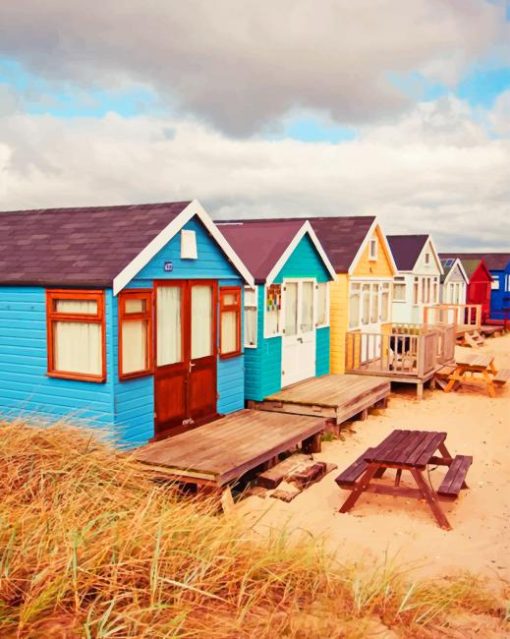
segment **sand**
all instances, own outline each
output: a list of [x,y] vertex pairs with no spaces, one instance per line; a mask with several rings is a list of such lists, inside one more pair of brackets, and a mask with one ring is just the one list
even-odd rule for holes
[[[510,381],[498,393],[497,398],[490,398],[482,388],[469,387],[447,394],[440,390],[426,391],[424,399],[418,402],[407,388],[392,393],[388,408],[371,415],[366,421],[352,422],[352,428],[344,432],[344,441],[324,442],[322,452],[314,456],[318,459],[337,464],[339,469],[306,490],[290,503],[266,497],[250,496],[239,502],[235,509],[256,533],[264,535],[276,528],[321,538],[329,550],[337,551],[339,559],[366,565],[388,559],[420,576],[429,577],[452,575],[467,570],[510,583]],[[335,476],[354,461],[366,448],[377,444],[393,430],[399,428],[447,431],[446,443],[451,453],[473,455],[474,461],[467,475],[468,490],[462,490],[457,501],[441,504],[454,530],[446,531],[439,528],[426,502],[402,497],[364,493],[350,513],[340,514],[337,510],[349,494],[334,483]],[[498,368],[510,368],[510,335],[488,339],[480,351],[494,353]],[[445,471],[439,468],[430,472],[433,485],[438,486]],[[401,484],[416,487],[412,478],[404,472]]]

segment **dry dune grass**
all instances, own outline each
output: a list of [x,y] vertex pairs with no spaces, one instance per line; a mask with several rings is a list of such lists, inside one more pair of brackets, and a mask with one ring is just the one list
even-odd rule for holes
[[88,638],[159,637],[241,638],[376,637],[448,637],[454,619],[467,614],[482,619],[488,632],[504,633],[504,610],[500,600],[475,579],[468,576],[444,582],[408,584],[405,575],[389,567],[372,568],[368,576],[352,567],[337,565],[316,542],[290,544],[285,533],[262,542],[254,540],[235,519],[215,515],[213,503],[180,498],[170,487],[155,486],[127,457],[119,456],[90,433],[63,425],[41,428],[20,423],[0,424],[0,637]]

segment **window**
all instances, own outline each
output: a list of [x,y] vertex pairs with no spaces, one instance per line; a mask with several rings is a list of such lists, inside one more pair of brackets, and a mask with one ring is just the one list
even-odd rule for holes
[[220,289],[220,357],[230,357],[239,355],[241,351],[241,289],[236,287]]
[[492,276],[492,281],[491,286],[492,290],[499,290],[500,287],[499,278],[498,276]]
[[386,322],[389,320],[389,284],[383,284],[381,294],[381,321]]
[[419,303],[419,278],[415,277],[414,279],[413,288],[413,304],[416,305]]
[[328,315],[328,283],[320,283],[316,285],[317,293],[317,309],[316,326],[319,327],[328,325],[329,320]]
[[362,324],[366,325],[369,324],[370,318],[370,284],[364,284],[362,287]]
[[181,362],[183,358],[182,306],[183,302],[182,288],[177,283],[176,285],[157,286],[156,304],[157,318],[156,326],[157,330],[157,366],[165,366]]
[[314,330],[314,300],[315,286],[314,282],[308,281],[303,281],[301,284],[301,324],[300,326],[301,332],[310,332]]
[[181,230],[181,259],[197,259],[197,248],[196,235],[195,231],[191,230]]
[[244,318],[245,322],[244,333],[244,343],[245,347],[254,348],[257,346],[257,313],[258,309],[257,298],[257,288],[244,287]]
[[393,297],[393,301],[405,302],[406,296],[406,288],[405,277],[401,276],[397,276],[394,278]]
[[47,330],[48,376],[95,382],[103,382],[106,378],[104,291],[93,291],[47,290]]
[[371,239],[369,243],[369,261],[373,261],[377,260],[377,240],[375,239]]
[[153,367],[152,358],[152,292],[148,290],[129,290],[119,294],[119,379],[126,379],[139,377],[151,374]]
[[370,322],[373,324],[377,323],[379,319],[379,288],[378,284],[373,283],[371,286],[370,318]]
[[349,323],[349,328],[358,328],[360,323],[360,284],[351,284],[350,291]]
[[272,285],[267,287],[266,291],[265,306],[265,336],[268,337],[276,336],[281,334],[281,285]]
[[438,278],[434,276],[433,283],[432,303],[437,304],[439,301],[439,289]]
[[426,265],[430,264],[430,253],[426,252],[424,257],[425,263]]
[[298,331],[298,284],[295,282],[286,282],[285,287],[285,303],[284,307],[285,313],[285,325],[284,332],[287,337],[296,335]]

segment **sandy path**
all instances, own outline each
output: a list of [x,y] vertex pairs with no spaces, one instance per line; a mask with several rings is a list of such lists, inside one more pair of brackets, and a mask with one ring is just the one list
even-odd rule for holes
[[[426,391],[424,400],[419,402],[405,389],[392,395],[388,409],[377,415],[371,415],[366,422],[354,422],[352,432],[347,432],[344,441],[325,442],[318,459],[336,463],[342,471],[368,447],[377,444],[395,428],[443,430],[449,433],[446,442],[450,452],[474,455],[474,462],[467,476],[469,486],[455,502],[442,504],[454,530],[447,532],[438,527],[426,503],[412,499],[371,494],[364,494],[349,514],[338,514],[338,507],[348,495],[333,482],[338,470],[305,491],[290,503],[268,498],[249,497],[238,503],[237,510],[258,533],[265,534],[273,527],[284,527],[324,538],[328,548],[338,550],[339,558],[366,563],[372,559],[382,561],[386,555],[397,560],[399,565],[407,564],[423,576],[452,574],[466,569],[510,581],[510,382],[494,399],[489,398],[483,390],[466,387],[454,393],[446,394],[440,390]],[[481,350],[495,353],[498,368],[510,368],[510,335],[489,339]],[[437,487],[445,471],[440,469],[431,472],[432,483]],[[414,487],[414,482],[403,473],[402,484]]]

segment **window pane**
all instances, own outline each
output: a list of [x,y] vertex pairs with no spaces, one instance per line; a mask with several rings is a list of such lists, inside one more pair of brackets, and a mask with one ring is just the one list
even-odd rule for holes
[[416,277],[415,279],[413,289],[413,304],[418,304],[419,298],[419,285]]
[[370,285],[362,285],[362,323],[366,325],[369,323],[370,317]]
[[245,287],[244,292],[244,303],[245,307],[253,306],[257,306],[257,294],[256,289]]
[[127,298],[125,301],[125,313],[129,314],[132,313],[142,313],[146,311],[146,300],[137,298]]
[[168,365],[182,361],[181,316],[181,291],[180,287],[171,286],[173,287],[161,287],[157,289],[157,362],[159,366]]
[[384,323],[388,320],[389,316],[389,295],[388,291],[384,291],[382,292],[381,301],[381,319]]
[[318,284],[317,295],[317,322],[318,326],[326,325],[327,321],[327,284],[323,283]]
[[121,346],[122,350],[122,374],[128,374],[136,372],[144,371],[148,368],[147,347],[147,320],[131,320],[122,322],[122,342]]
[[97,375],[102,375],[102,348],[101,325],[94,323],[89,323],[58,321],[54,323],[54,367],[56,371]]
[[395,283],[394,286],[394,300],[397,301],[405,301],[406,293],[406,287],[405,283]]
[[257,342],[257,308],[246,308],[245,311],[245,345],[252,346],[256,346]]
[[280,313],[281,309],[281,285],[271,285],[266,292],[265,323],[265,332],[267,336],[277,335],[280,333],[281,323]]
[[221,313],[221,350],[222,354],[234,353],[239,350],[238,344],[237,333],[238,333],[237,329],[238,321],[237,323],[238,313],[235,311],[226,311]]
[[301,332],[311,332],[314,328],[313,320],[314,310],[313,304],[314,300],[314,282],[302,282],[302,303]]
[[377,323],[379,318],[378,317],[379,296],[378,291],[378,284],[372,284],[371,291],[371,316],[370,314],[371,323]]
[[288,336],[296,335],[298,322],[297,317],[298,310],[297,301],[297,290],[298,286],[297,283],[287,283],[285,286],[285,334]]
[[97,315],[98,309],[97,301],[93,300],[82,300],[60,299],[56,299],[54,310],[58,312],[70,314],[78,314]]
[[360,318],[360,297],[358,293],[351,295],[350,299],[349,320],[349,325],[351,328],[355,328],[359,326]]
[[223,293],[222,296],[222,303],[227,306],[237,304],[237,295],[234,293]]
[[196,359],[212,355],[213,350],[212,337],[212,290],[211,286],[200,285],[192,287],[191,294],[191,311],[192,315],[191,346],[191,358]]

